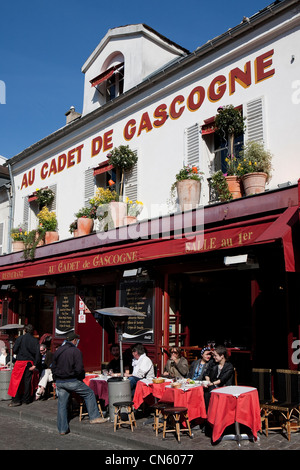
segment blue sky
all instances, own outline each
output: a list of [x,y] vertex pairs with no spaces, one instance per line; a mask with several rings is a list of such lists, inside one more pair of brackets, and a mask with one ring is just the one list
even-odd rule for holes
[[253,0],[249,2],[242,2],[238,0],[215,0],[211,2],[204,0],[92,0],[51,0],[16,0],[12,2],[2,0],[0,11],[0,155],[10,158],[54,131],[65,125],[65,113],[73,106],[81,113],[83,101],[83,77],[81,67],[109,29],[128,24],[145,23],[171,40],[191,51],[240,23],[244,16],[250,16],[272,3],[271,0]]

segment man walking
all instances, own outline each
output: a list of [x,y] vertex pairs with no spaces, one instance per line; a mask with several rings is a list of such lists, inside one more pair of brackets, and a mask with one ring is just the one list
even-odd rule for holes
[[85,375],[81,351],[77,347],[79,340],[79,336],[73,332],[67,336],[66,341],[54,354],[51,368],[53,373],[53,377],[56,384],[56,388],[58,399],[58,404],[57,425],[59,433],[62,435],[69,433],[68,412],[67,410],[69,397],[72,392],[75,392],[84,399],[90,419],[90,423],[103,423],[108,420],[101,417],[98,408],[94,392],[82,381]]

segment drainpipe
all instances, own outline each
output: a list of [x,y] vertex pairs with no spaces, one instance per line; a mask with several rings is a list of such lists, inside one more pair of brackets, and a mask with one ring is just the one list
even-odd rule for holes
[[14,182],[12,174],[11,166],[8,162],[8,167],[10,179],[10,183],[6,185],[5,185],[7,192],[9,203],[8,233],[8,252],[11,253],[12,249],[12,242],[10,234],[13,227],[14,213],[14,202],[15,198],[14,197],[15,195]]

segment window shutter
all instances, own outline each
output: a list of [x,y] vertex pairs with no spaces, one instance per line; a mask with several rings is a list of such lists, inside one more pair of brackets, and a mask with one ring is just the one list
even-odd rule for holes
[[2,223],[4,222],[0,223],[0,255],[4,254],[3,253],[3,243],[4,227],[4,223]]
[[254,100],[247,103],[247,118],[246,123],[247,141],[264,141],[264,132],[263,109],[263,102],[262,97]]
[[55,211],[56,210],[57,200],[57,186],[56,184],[51,186],[48,188],[52,190],[54,194],[54,198],[52,202],[49,207],[50,212],[51,211]]
[[[135,201],[138,199],[138,161],[131,170],[125,171],[124,176],[124,195],[128,197],[130,200]],[[136,153],[137,155],[137,151],[133,151]]]
[[84,206],[87,207],[89,206],[89,201],[94,195],[95,184],[94,179],[94,170],[95,169],[91,168],[85,171],[85,177],[84,196]]
[[188,165],[195,166],[199,166],[199,155],[200,135],[200,131],[198,123],[196,123],[196,124],[185,129],[185,137],[186,143],[185,141],[186,151],[186,164]]
[[23,223],[24,229],[28,231],[29,227],[29,203],[27,195],[24,199],[24,203],[23,218]]

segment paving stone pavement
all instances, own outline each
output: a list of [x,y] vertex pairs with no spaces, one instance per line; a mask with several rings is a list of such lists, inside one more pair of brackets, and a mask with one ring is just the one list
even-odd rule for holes
[[[137,416],[137,426],[132,433],[130,429],[124,427],[114,432],[113,427],[113,423],[109,421],[103,424],[90,424],[88,417],[84,417],[80,423],[79,418],[76,412],[70,422],[70,431],[83,436],[103,439],[112,445],[112,449],[114,444],[120,444],[124,449],[131,448],[138,450],[178,452],[195,451],[218,451],[222,450],[237,451],[245,450],[249,451],[270,450],[274,451],[295,450],[300,450],[300,431],[293,433],[290,441],[280,432],[270,432],[268,437],[260,433],[258,441],[248,440],[244,440],[240,443],[240,447],[236,441],[228,441],[222,440],[213,445],[210,437],[206,436],[200,429],[198,425],[193,428],[193,438],[191,439],[187,434],[183,434],[181,438],[181,443],[178,443],[174,435],[170,432],[163,441],[161,432],[157,437],[148,418]],[[43,401],[36,401],[28,405],[24,405],[17,407],[8,407],[9,401],[5,400],[0,401],[0,415],[10,416],[23,420],[56,429],[57,403],[57,399],[51,399]],[[62,439],[67,438],[67,436],[61,436]]]

